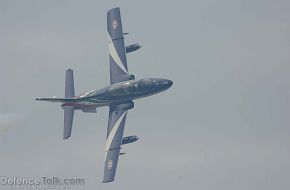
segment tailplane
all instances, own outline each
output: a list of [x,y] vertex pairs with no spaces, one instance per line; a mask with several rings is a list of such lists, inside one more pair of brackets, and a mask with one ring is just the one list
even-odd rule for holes
[[39,101],[56,102],[63,103],[74,102],[74,100],[76,100],[75,96],[74,83],[73,70],[69,69],[67,69],[65,75],[65,97],[63,98],[58,98],[54,97],[50,98],[37,98],[35,99]]
[[63,108],[64,112],[64,121],[63,140],[68,139],[71,135],[72,128],[75,110],[81,110],[86,113],[97,113],[96,106],[92,105],[87,105],[79,104],[79,102],[81,98],[75,96],[74,81],[73,70],[69,69],[67,69],[65,75],[65,97],[63,98],[58,98],[54,97],[50,98],[38,98],[35,100],[42,101],[55,102],[62,103],[61,107]]
[[[62,106],[62,107],[64,111],[64,124],[63,139],[68,139],[71,135],[73,120],[74,116],[75,108],[74,106]],[[75,96],[74,83],[73,70],[69,69],[67,69],[65,75],[65,99],[71,100]]]
[[75,108],[72,106],[62,106],[62,107],[64,111],[64,125],[63,138],[64,140],[69,138],[71,135],[73,121]]
[[65,98],[71,98],[75,97],[74,83],[73,70],[69,69],[67,71],[66,69],[65,80]]

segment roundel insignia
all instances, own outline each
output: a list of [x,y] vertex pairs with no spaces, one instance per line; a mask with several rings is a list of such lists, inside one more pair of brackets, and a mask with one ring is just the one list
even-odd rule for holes
[[111,169],[113,165],[113,161],[111,160],[109,160],[107,165],[108,169]]
[[112,23],[113,30],[114,29],[116,29],[118,25],[118,24],[117,20],[113,20]]

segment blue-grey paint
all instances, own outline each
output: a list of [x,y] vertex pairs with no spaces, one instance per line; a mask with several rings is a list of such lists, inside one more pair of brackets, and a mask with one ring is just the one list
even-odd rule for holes
[[122,145],[129,144],[135,142],[140,138],[135,135],[134,136],[130,136],[124,137],[122,139]]
[[[125,48],[124,41],[122,26],[121,17],[119,8],[114,8],[110,10],[109,10],[107,14],[107,28],[108,34],[110,37],[118,55],[125,69],[128,71],[127,64]],[[122,70],[113,59],[111,55],[110,56],[110,80],[111,84],[113,84],[122,81],[128,80],[129,75]]]
[[65,79],[65,98],[71,98],[75,96],[74,83],[73,71],[71,69],[67,69],[69,70],[66,70]]
[[123,138],[123,134],[124,130],[127,113],[127,111],[134,108],[134,100],[156,94],[166,90],[171,87],[173,83],[171,80],[159,78],[146,78],[135,80],[135,76],[128,73],[126,55],[126,50],[129,52],[135,51],[142,46],[138,44],[134,44],[125,48],[121,21],[120,10],[119,8],[115,8],[108,11],[107,16],[107,26],[110,42],[110,85],[99,90],[94,90],[79,96],[74,96],[74,90],[73,71],[69,69],[66,72],[65,89],[65,98],[39,98],[36,100],[55,102],[60,102],[64,110],[64,139],[70,138],[71,134],[74,112],[76,110],[82,110],[83,112],[96,113],[96,107],[110,106],[107,132],[105,165],[104,168],[103,183],[114,181],[121,147],[122,144],[128,144],[138,140],[137,136],[132,136]]
[[142,47],[140,44],[131,44],[133,45],[126,46],[126,53],[130,53],[138,50]]

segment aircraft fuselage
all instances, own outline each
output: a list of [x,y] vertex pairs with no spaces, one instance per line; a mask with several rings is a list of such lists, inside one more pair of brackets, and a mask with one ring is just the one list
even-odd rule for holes
[[62,106],[87,107],[89,106],[96,107],[108,106],[121,103],[129,102],[133,100],[153,95],[166,90],[171,87],[173,83],[171,80],[158,78],[147,78],[143,79],[137,80],[132,80],[116,83],[99,90],[93,90],[76,97],[72,99],[68,102],[65,102]]

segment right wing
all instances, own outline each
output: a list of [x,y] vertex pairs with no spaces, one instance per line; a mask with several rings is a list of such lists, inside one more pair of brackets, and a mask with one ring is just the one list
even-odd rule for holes
[[125,123],[127,112],[127,110],[119,110],[115,108],[117,107],[110,107],[109,114],[109,119],[108,124],[107,135],[105,151],[106,151],[105,156],[105,163],[104,170],[103,183],[114,181],[118,160],[120,153],[121,145]]
[[122,27],[120,11],[120,8],[117,7],[112,9],[108,11],[107,16],[107,27],[109,44],[110,62],[110,83],[112,84],[128,80],[130,80],[130,76],[128,72],[127,66],[126,53],[125,49],[123,32]]

